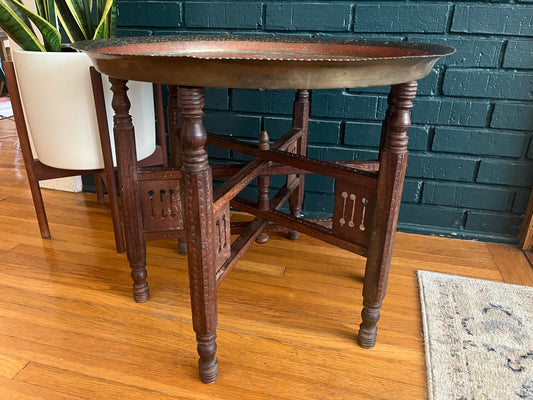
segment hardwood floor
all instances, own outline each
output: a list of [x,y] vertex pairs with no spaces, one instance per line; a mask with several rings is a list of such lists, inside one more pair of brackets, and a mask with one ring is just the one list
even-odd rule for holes
[[426,379],[419,301],[415,270],[423,269],[518,284],[533,285],[533,272],[523,253],[513,246],[398,233],[387,295],[383,307],[376,348],[369,350],[360,349],[355,342],[355,332],[360,321],[361,293],[364,259],[305,236],[295,243],[275,234],[266,245],[254,245],[222,285],[219,292],[218,354],[221,374],[216,384],[204,385],[197,378],[196,344],[191,322],[185,257],[178,255],[174,241],[150,241],[147,252],[151,300],[143,304],[134,303],[131,296],[131,283],[126,255],[115,252],[110,213],[107,206],[97,204],[95,195],[43,191],[53,238],[45,241],[40,236],[12,121],[0,121],[0,331],[0,399],[8,399],[410,399],[424,399]]

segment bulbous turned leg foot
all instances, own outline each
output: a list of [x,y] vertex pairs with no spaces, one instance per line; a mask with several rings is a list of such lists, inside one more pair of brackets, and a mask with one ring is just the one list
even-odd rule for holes
[[197,339],[198,345],[197,349],[200,356],[198,363],[199,367],[199,376],[202,382],[207,384],[215,382],[218,376],[218,361],[216,355],[217,346],[216,341],[216,334],[205,336],[197,335]]
[[377,323],[379,319],[380,315],[380,308],[374,309],[364,307],[361,314],[362,316],[362,321],[358,335],[358,344],[362,347],[368,349],[372,348],[376,345],[377,331]]
[[296,231],[289,231],[287,237],[291,240],[296,240],[300,238],[300,232]]
[[267,243],[269,239],[269,235],[265,233],[261,233],[256,239],[255,242],[259,244],[263,244]]
[[147,282],[147,273],[144,265],[139,267],[131,266],[131,276],[133,280],[133,297],[135,301],[140,303],[145,302],[150,299],[149,288]]

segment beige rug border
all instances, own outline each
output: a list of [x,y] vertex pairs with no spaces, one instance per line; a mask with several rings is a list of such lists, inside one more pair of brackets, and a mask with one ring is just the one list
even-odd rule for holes
[[[431,274],[435,273],[434,272],[423,270],[417,270],[416,274],[419,287],[419,301],[421,306],[422,318],[423,339],[425,356],[426,368],[427,386],[428,400],[432,400],[434,396],[434,390],[433,375],[430,367],[431,365],[431,354],[429,340],[425,340],[429,337],[429,332],[427,320],[426,305],[424,299],[425,299],[424,286],[422,283],[423,275]],[[446,275],[445,273],[440,275]]]
[[533,288],[528,285],[521,285],[483,279],[467,277],[455,274],[451,274],[431,271],[427,270],[417,270],[416,272],[417,282],[419,286],[419,302],[421,306],[422,316],[422,323],[425,355],[427,384],[427,390],[428,400],[434,400],[435,396],[434,377],[430,370],[431,360],[431,351],[429,340],[425,340],[429,337],[429,332],[425,301],[422,300],[425,298],[424,288],[421,281],[426,277],[429,279],[433,279],[433,277],[442,277],[446,279],[451,279],[455,280],[484,282],[490,285],[499,286],[523,288]]

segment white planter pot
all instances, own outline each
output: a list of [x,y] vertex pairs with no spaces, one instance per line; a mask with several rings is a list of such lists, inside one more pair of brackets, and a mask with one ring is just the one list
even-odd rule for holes
[[[28,52],[18,49],[13,51],[13,59],[29,133],[32,140],[32,149],[35,158],[52,167],[78,170],[103,168],[103,160],[89,71],[91,64],[90,59],[83,53]],[[156,144],[154,102],[153,97],[152,84],[144,82],[128,82],[128,96],[131,100],[132,107],[130,111],[134,124],[138,159],[144,159],[154,152]],[[113,157],[115,162],[111,100],[112,95],[107,77],[103,76],[104,89]]]

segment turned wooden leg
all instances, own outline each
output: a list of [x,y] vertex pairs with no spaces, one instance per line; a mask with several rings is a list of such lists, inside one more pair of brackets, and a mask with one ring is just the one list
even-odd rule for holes
[[[293,107],[293,128],[299,128],[302,130],[302,134],[295,145],[294,152],[300,155],[307,155],[308,118],[309,116],[309,92],[306,90],[297,90]],[[290,211],[293,216],[300,217],[304,196],[304,186],[305,174],[298,174],[299,184],[297,189],[292,194],[289,199],[289,207]],[[288,231],[288,239],[294,240],[299,239],[300,233],[296,231]],[[295,177],[288,177],[288,182]]]
[[187,87],[179,87],[179,102],[183,119],[183,126],[181,132],[181,139],[183,147],[184,220],[187,234],[188,265],[193,325],[196,335],[198,346],[200,379],[205,383],[211,383],[215,381],[218,375],[218,365],[216,355],[216,348],[217,304],[214,235],[214,223],[212,189],[212,174],[208,162],[206,147],[207,136],[202,122],[204,99],[203,88]]
[[[265,210],[269,210],[270,206],[269,194],[270,176],[257,176],[258,188],[258,209]],[[269,139],[270,141],[267,131],[262,130],[260,134],[259,140],[259,144],[258,148],[262,150],[270,150]],[[261,244],[268,242],[269,236],[267,233],[263,232],[256,238],[256,243]]]
[[371,348],[375,345],[377,332],[377,323],[379,319],[382,302],[386,292],[395,234],[408,156],[407,145],[408,141],[407,132],[410,127],[410,110],[413,106],[412,101],[416,97],[417,81],[392,86],[388,99],[388,107],[383,125],[380,155],[380,165],[375,213],[364,279],[362,321],[359,332],[358,341],[361,347]]
[[135,138],[131,115],[129,113],[130,103],[126,93],[128,89],[126,85],[127,81],[110,77],[111,87],[113,93],[112,106],[114,110],[114,134],[123,213],[127,255],[130,265],[133,282],[133,297],[136,302],[146,302],[149,298],[149,290],[147,282],[146,261],[146,246],[143,235],[141,200],[137,187],[137,164]]

